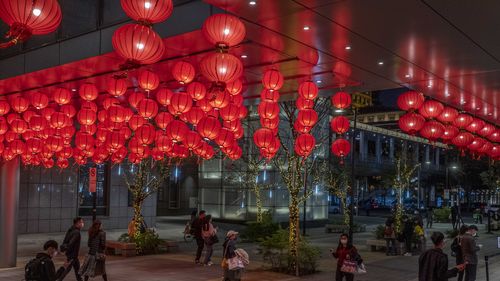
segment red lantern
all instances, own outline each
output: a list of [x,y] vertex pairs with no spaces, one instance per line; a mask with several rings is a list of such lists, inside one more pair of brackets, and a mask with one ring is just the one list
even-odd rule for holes
[[193,131],[189,131],[186,135],[184,140],[183,142],[186,147],[190,150],[194,150],[201,146],[202,146],[203,141],[199,134]]
[[487,123],[483,126],[484,127],[477,132],[480,136],[487,138],[490,135],[495,131],[495,127],[492,125]]
[[166,136],[169,137],[172,142],[181,142],[184,140],[186,135],[189,130],[189,129],[185,123],[181,121],[177,120],[172,120],[167,126],[165,132]]
[[124,78],[112,78],[108,80],[108,92],[112,95],[116,97],[121,96],[125,94],[128,88],[127,85],[127,80]]
[[116,105],[120,105],[120,101],[116,98],[112,97],[108,97],[104,99],[102,103],[102,107],[106,110],[110,108],[111,106]]
[[79,94],[82,99],[88,101],[92,101],[96,99],[98,95],[98,91],[97,87],[93,84],[89,83],[85,83],[81,85],[79,89]]
[[349,153],[351,149],[351,145],[350,144],[347,140],[340,138],[341,139],[337,139],[332,143],[332,147],[331,149],[335,156],[340,157],[341,159],[341,165],[343,162],[343,158],[345,158]]
[[202,137],[206,139],[214,140],[219,134],[221,129],[221,125],[217,119],[218,118],[216,118],[212,116],[206,116],[200,120],[197,126],[197,130]]
[[155,73],[151,71],[147,70],[142,70],[139,74],[138,81],[141,88],[147,91],[152,91],[159,87],[160,81],[159,76]]
[[[241,127],[241,122],[239,120],[235,120],[233,121],[223,121],[223,127],[228,129],[234,133],[235,132]],[[262,123],[262,118],[261,121]],[[279,120],[278,121],[279,123]]]
[[172,69],[172,74],[175,80],[176,80],[181,84],[187,84],[191,82],[194,78],[196,73],[195,74],[195,69],[193,65],[187,62],[183,61],[179,61],[174,64],[174,65]]
[[146,122],[146,120],[142,117],[138,115],[133,115],[129,121],[128,124],[131,130],[134,131],[139,127],[145,124]]
[[312,135],[308,134],[302,134],[297,137],[297,138],[295,142],[294,149],[295,153],[304,158],[308,157],[310,155],[314,148],[316,144],[315,139]]
[[26,147],[24,142],[22,140],[16,139],[17,140],[13,140],[9,145],[9,148],[13,154],[18,155],[24,154],[25,150],[26,152]]
[[341,135],[345,133],[349,130],[350,126],[350,122],[349,119],[344,116],[337,116],[333,118],[330,123],[331,128],[336,134],[340,134]]
[[159,151],[165,152],[169,152],[171,151],[173,147],[173,143],[171,139],[165,135],[161,135],[157,137],[155,141],[156,147],[157,147]]
[[266,89],[273,91],[279,90],[283,85],[284,81],[283,75],[279,72],[279,70],[274,69],[270,69],[266,71],[265,72],[262,79],[262,83]]
[[212,94],[211,98],[209,100],[209,104],[215,109],[220,109],[224,108],[229,105],[231,96],[230,95],[227,91],[223,90],[221,91],[216,91],[216,92]]
[[399,121],[398,122],[399,126],[402,131],[412,135],[416,134],[423,126],[425,122],[425,118],[420,115],[416,113],[410,112],[400,117]]
[[26,151],[31,154],[37,154],[41,152],[43,148],[44,144],[43,143],[40,139],[36,138],[32,138],[26,141]]
[[60,111],[70,118],[72,118],[77,114],[76,110],[74,106],[70,104],[67,104],[60,107]]
[[500,145],[495,145],[495,147],[494,145],[490,151],[489,155],[492,159],[497,160],[499,160],[500,158]]
[[95,123],[97,119],[96,113],[93,111],[89,109],[82,109],[78,112],[78,116],[77,117],[80,124],[85,125],[91,125]]
[[70,125],[71,121],[64,113],[60,112],[54,112],[51,116],[50,120],[50,124],[53,128],[58,129],[60,129],[66,126]]
[[125,122],[126,120],[126,112],[125,108],[119,105],[112,105],[107,111],[107,117],[108,117],[110,121],[118,123]]
[[465,129],[470,132],[473,133],[475,133],[480,130],[485,126],[485,122],[482,120],[477,118],[473,118],[473,120]]
[[42,116],[36,115],[31,118],[29,122],[29,126],[32,131],[38,132],[42,130],[46,127],[46,121]]
[[200,100],[196,102],[196,106],[203,110],[206,113],[210,112],[213,108],[210,103],[209,99],[207,98]]
[[348,108],[351,104],[351,95],[345,92],[338,92],[332,96],[331,101],[333,106],[338,109],[344,109]]
[[172,115],[167,112],[160,112],[155,118],[155,122],[159,128],[164,129],[166,129],[167,125],[174,119]]
[[450,123],[457,118],[458,114],[459,114],[457,110],[453,108],[449,107],[444,107],[443,112],[442,110],[441,114],[436,118],[440,121],[444,123]]
[[493,145],[492,143],[485,140],[484,141],[484,145],[476,151],[480,154],[488,155],[491,151],[492,147],[493,149]]
[[59,160],[58,158],[56,165],[57,163],[57,165],[60,169],[64,169],[68,168],[69,164],[69,161],[67,159],[61,158]]
[[312,127],[304,126],[299,122],[296,120],[293,125],[294,129],[299,133],[303,134],[307,134],[311,131]]
[[266,128],[259,128],[254,132],[253,139],[256,146],[260,148],[263,148],[267,147],[271,145],[275,138],[275,134],[274,134],[273,130]]
[[4,48],[14,45],[18,42],[23,42],[32,36],[30,35],[41,35],[50,33],[56,30],[60,23],[62,18],[60,6],[56,0],[40,0],[36,1],[28,0],[9,0],[7,1],[0,1],[0,17],[10,28],[6,36],[11,41],[2,44]]
[[239,116],[240,110],[239,106],[237,106],[233,104],[229,104],[229,105],[221,109],[220,110],[220,116],[223,120],[227,121],[231,121],[236,120]]
[[187,87],[186,92],[191,96],[194,101],[198,101],[204,99],[206,95],[207,91],[205,85],[199,82],[191,82]]
[[144,118],[149,119],[154,118],[158,113],[158,106],[156,102],[154,100],[146,98],[140,101],[137,107],[138,113],[140,115]]
[[278,91],[274,91],[267,89],[264,88],[261,92],[261,100],[264,101],[278,102],[280,96]]
[[424,103],[425,99],[425,98],[423,94],[415,91],[408,91],[398,96],[397,103],[397,104],[400,109],[406,111],[414,111],[420,109]]
[[453,126],[454,124],[457,128],[462,129],[466,128],[469,124],[473,122],[473,117],[467,114],[460,113],[454,121],[453,119]]
[[280,109],[278,103],[266,101],[261,101],[258,107],[258,113],[262,118],[266,118],[273,119],[279,116]]
[[135,137],[140,145],[147,145],[152,144],[155,139],[156,133],[154,127],[150,124],[145,124],[137,129],[135,132]]
[[32,106],[36,108],[37,109],[41,109],[45,108],[48,104],[49,103],[49,99],[48,96],[42,93],[38,92],[34,92],[33,94],[32,92],[30,99]]
[[183,92],[178,92],[180,93],[174,93],[172,96],[169,108],[169,110],[171,114],[177,116],[183,113],[185,113],[189,111],[192,107],[192,99],[187,93]]
[[229,130],[225,128],[222,128],[218,136],[215,141],[219,146],[224,148],[233,145],[235,142],[235,137],[233,133]]
[[70,103],[71,99],[71,92],[68,90],[64,88],[56,88],[53,93],[53,99],[56,103],[60,105],[64,105]]
[[493,142],[500,142],[500,129],[498,128],[494,131],[496,132],[491,133],[488,137],[489,140]]
[[439,122],[432,120],[424,123],[424,125],[420,131],[420,135],[425,138],[426,138],[431,142],[433,142],[442,137],[443,134],[445,130],[445,127]]
[[452,140],[453,145],[457,146],[462,152],[462,155],[465,155],[464,154],[463,150],[470,144],[471,144],[474,139],[474,136],[471,134],[467,132],[461,132],[454,138]]
[[10,125],[13,132],[17,134],[22,134],[28,129],[28,125],[25,120],[20,119],[16,119],[12,121]]
[[89,101],[82,101],[81,103],[81,107],[79,108],[83,109],[83,108],[92,110],[96,112],[97,112],[98,108],[95,102]]
[[170,16],[173,10],[173,5],[172,0],[121,0],[121,5],[126,14],[131,18],[136,21],[150,25],[156,23],[164,21]]
[[10,104],[13,110],[17,112],[17,113],[21,113],[27,110],[29,106],[29,101],[25,98],[21,96],[16,96],[12,98]]
[[235,80],[226,84],[226,89],[230,95],[234,96],[240,94],[243,88],[243,85],[241,80],[239,79],[235,79]]
[[468,149],[474,152],[479,151],[484,145],[487,141],[482,138],[478,137],[475,137],[472,142],[468,145]]
[[424,102],[422,106],[420,107],[419,112],[422,116],[428,119],[433,119],[439,116],[442,112],[444,108],[443,104],[437,101],[433,100],[429,100]]
[[244,38],[246,32],[245,27],[241,21],[236,17],[225,13],[223,14],[215,14],[207,18],[204,23],[202,29],[204,35],[207,40],[212,44],[216,45],[216,47],[225,49],[239,44]]
[[0,116],[2,116],[6,114],[10,111],[10,106],[8,102],[4,100],[0,100]]
[[114,50],[122,57],[126,59],[133,64],[152,64],[157,62],[162,58],[165,48],[161,37],[150,27],[139,24],[126,24],[115,31],[113,35],[112,42]]
[[267,118],[260,118],[260,122],[262,127],[264,128],[275,129],[279,126],[279,121],[281,120],[277,117],[275,118],[271,118],[273,119]]
[[303,126],[309,127],[313,127],[316,123],[318,119],[318,116],[316,112],[312,109],[305,109],[307,110],[302,110],[298,112],[297,118],[296,120]]
[[156,99],[160,105],[167,106],[169,105],[171,101],[171,97],[173,96],[173,92],[169,89],[165,88],[161,88],[156,94]]
[[24,112],[23,112],[22,116],[25,121],[29,122],[32,117],[36,115],[37,115],[34,111],[28,110]]
[[188,122],[194,126],[198,126],[197,125],[202,118],[205,117],[205,113],[198,107],[192,107],[190,111],[186,113]]
[[298,94],[302,97],[307,100],[314,100],[318,95],[318,87],[311,81],[303,81],[299,86],[298,90]]
[[448,141],[452,139],[458,135],[459,131],[459,129],[452,125],[445,125],[445,129],[441,137],[444,141]]
[[140,92],[135,92],[131,94],[130,94],[128,98],[128,101],[131,107],[132,106],[133,108],[137,108],[137,107],[140,101],[146,98],[144,94]]
[[296,101],[296,106],[298,110],[313,109],[314,107],[314,102],[313,100],[309,100],[302,98],[304,97],[299,96]]
[[64,142],[62,137],[56,136],[49,136],[47,139],[46,143],[46,147],[48,147],[51,151],[56,152],[57,152],[61,151],[64,147]]
[[243,70],[243,66],[241,62],[238,58],[231,54],[225,53],[211,53],[206,56],[201,60],[200,65],[200,70],[203,76],[204,76],[209,80],[215,82],[219,82],[226,83],[231,82],[238,78],[242,75]]

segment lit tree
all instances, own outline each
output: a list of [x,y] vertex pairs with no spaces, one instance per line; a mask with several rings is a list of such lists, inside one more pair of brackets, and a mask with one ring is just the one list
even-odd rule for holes
[[491,162],[488,168],[488,170],[481,172],[480,175],[483,185],[484,185],[490,189],[493,190],[500,188],[500,162],[496,161],[497,162]]
[[344,223],[349,226],[350,216],[350,212],[349,208],[347,204],[347,197],[349,192],[350,186],[350,174],[348,170],[343,167],[338,169],[334,169],[326,160],[322,167],[322,173],[325,180],[325,187],[329,192],[333,194],[340,199],[342,209],[343,213]]
[[395,168],[396,176],[395,174],[393,185],[397,189],[396,196],[395,224],[395,230],[397,234],[401,231],[403,210],[402,194],[404,190],[408,189],[410,186],[411,180],[416,170],[420,168],[420,164],[412,165],[408,162],[407,155],[408,154],[404,153],[400,156],[396,156],[396,164]]

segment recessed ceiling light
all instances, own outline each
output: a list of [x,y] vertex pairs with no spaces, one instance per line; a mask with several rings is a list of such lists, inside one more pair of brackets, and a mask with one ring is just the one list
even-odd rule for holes
[[73,93],[74,92],[78,90],[75,88],[72,89]]
[[406,74],[405,77],[406,78],[410,78],[412,76],[410,74]]
[[256,1],[251,1],[250,0],[249,5],[256,5]]
[[244,54],[240,56],[242,57],[240,58],[244,58],[244,59],[248,57],[248,56]]
[[347,50],[351,50],[351,46],[346,46],[345,49]]
[[310,27],[309,26],[305,26],[304,25],[303,30],[307,30],[306,31],[310,30]]
[[384,65],[384,62],[383,61],[379,61],[378,64],[379,65]]
[[317,82],[318,84],[323,82],[321,81],[323,80],[316,80],[316,84]]

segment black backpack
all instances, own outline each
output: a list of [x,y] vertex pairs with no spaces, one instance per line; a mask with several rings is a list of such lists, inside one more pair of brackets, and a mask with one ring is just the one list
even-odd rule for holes
[[28,281],[38,281],[42,280],[43,276],[43,268],[46,261],[46,258],[40,257],[32,259],[26,264],[25,269],[25,280]]
[[457,236],[453,241],[451,245],[451,256],[456,257],[460,257],[462,254],[459,238]]

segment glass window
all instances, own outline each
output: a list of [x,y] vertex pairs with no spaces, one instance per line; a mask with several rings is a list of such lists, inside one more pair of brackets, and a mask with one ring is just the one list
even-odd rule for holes
[[[92,162],[79,167],[78,177],[79,207],[78,216],[92,216],[93,200],[93,194],[89,190],[89,169],[95,165]],[[109,165],[105,164],[101,164],[97,166],[97,173],[96,196],[97,215],[102,216],[108,216],[109,196]]]

